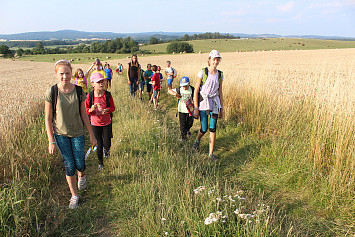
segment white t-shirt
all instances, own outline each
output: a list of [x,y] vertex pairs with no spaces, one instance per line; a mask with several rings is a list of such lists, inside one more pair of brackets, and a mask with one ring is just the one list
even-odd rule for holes
[[[172,67],[168,67],[166,70],[167,73],[173,73],[174,71]],[[173,79],[173,76],[171,75],[167,75],[167,79]]]
[[[186,107],[186,103],[189,99],[193,100],[192,96],[192,92],[191,85],[188,90],[186,90],[182,87],[180,87],[180,91],[181,97],[179,100],[178,107],[178,112],[185,113],[189,113]],[[175,92],[176,92],[176,88],[172,90]]]

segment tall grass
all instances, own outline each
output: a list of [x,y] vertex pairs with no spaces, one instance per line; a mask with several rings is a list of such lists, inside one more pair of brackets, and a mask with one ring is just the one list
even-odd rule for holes
[[[355,144],[354,131],[355,125],[354,102],[354,49],[345,49],[341,50],[243,53],[224,53],[220,68],[225,72],[224,89],[226,120],[235,120],[249,131],[249,137],[263,144],[253,162],[240,173],[252,184],[256,182],[272,196],[285,203],[294,214],[295,219],[303,219],[300,228],[312,228],[331,233],[354,234],[355,207],[354,198],[354,169],[355,165],[354,152]],[[139,59],[142,64],[154,62],[163,66],[168,57],[179,73],[178,77],[185,76],[195,79],[198,71],[206,65],[207,55],[192,55],[182,57],[170,56]],[[308,208],[302,211],[301,206]],[[323,218],[315,218],[315,214]],[[298,202],[304,205],[294,205]]]

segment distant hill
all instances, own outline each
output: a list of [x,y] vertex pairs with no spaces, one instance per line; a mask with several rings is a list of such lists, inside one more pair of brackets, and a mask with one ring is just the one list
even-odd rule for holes
[[[102,32],[88,32],[72,30],[61,30],[59,31],[28,32],[24,33],[12,34],[0,34],[0,40],[39,40],[43,41],[48,40],[74,40],[87,39],[91,40],[100,39],[112,39],[126,37],[130,36],[130,37],[139,42],[144,42],[148,41],[152,36],[165,41],[168,40],[172,40],[180,38],[186,34],[190,35],[197,34],[206,33],[204,32],[153,32],[131,33],[124,33]],[[328,36],[306,35],[293,35],[285,36],[273,34],[252,34],[234,33],[230,33],[231,35],[238,36],[242,38],[295,38],[318,39],[347,40],[355,40],[355,37]]]

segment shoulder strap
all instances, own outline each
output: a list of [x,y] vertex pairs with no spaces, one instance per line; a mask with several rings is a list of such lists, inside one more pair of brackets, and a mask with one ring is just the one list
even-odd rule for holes
[[192,86],[190,86],[192,91],[192,96],[191,94],[192,97],[192,101],[194,97],[194,94],[195,88]]
[[94,91],[90,91],[92,92],[89,92],[90,107],[91,109],[91,107],[94,103]]
[[110,107],[110,105],[111,93],[109,91],[105,91],[106,101],[106,107]]
[[206,82],[208,75],[208,67],[206,67],[201,70],[203,70],[203,74],[202,79],[201,86]]
[[54,119],[56,112],[56,108],[58,93],[58,88],[57,84],[56,84],[51,87],[51,93],[52,109],[52,118]]
[[81,114],[81,103],[82,97],[81,99],[82,95],[82,91],[83,91],[82,87],[75,85],[75,87],[78,99],[79,107],[79,114]]

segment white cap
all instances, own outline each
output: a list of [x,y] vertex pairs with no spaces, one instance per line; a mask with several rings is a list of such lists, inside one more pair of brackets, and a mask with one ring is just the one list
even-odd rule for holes
[[212,50],[209,55],[210,58],[211,56],[211,59],[216,58],[223,58],[219,55],[221,54],[216,50]]

